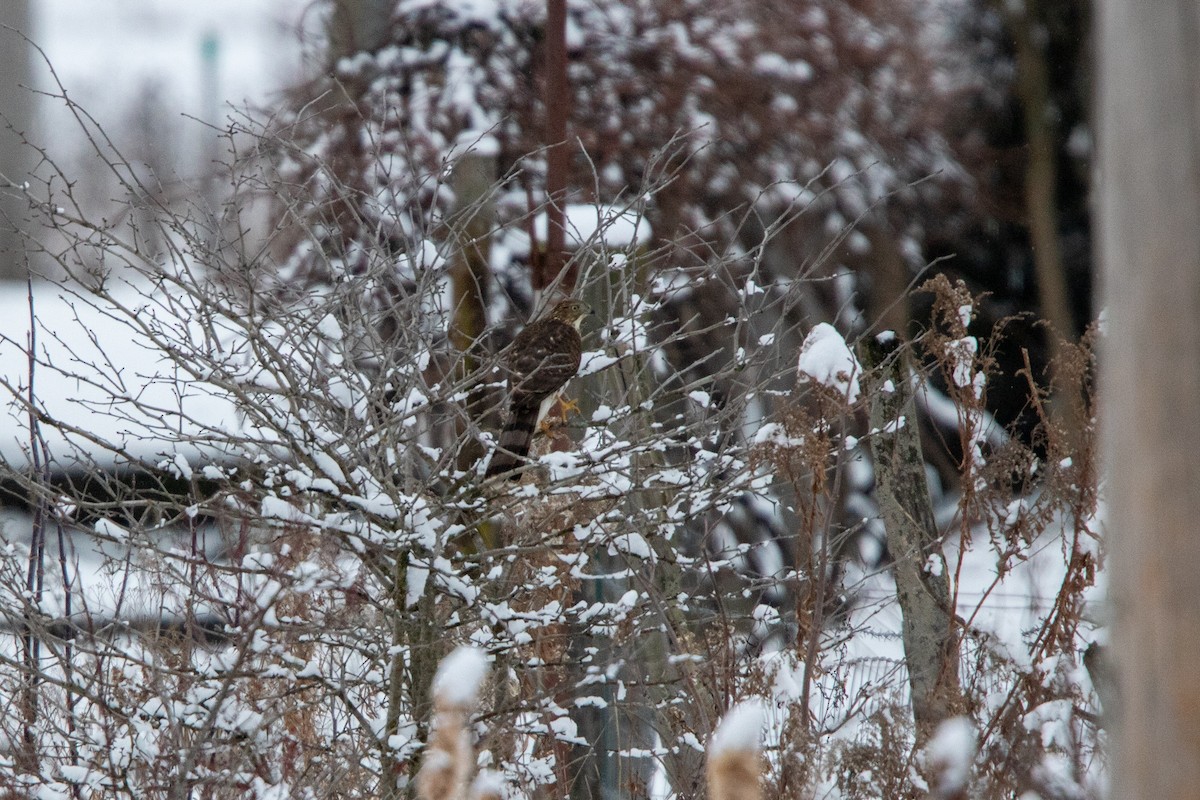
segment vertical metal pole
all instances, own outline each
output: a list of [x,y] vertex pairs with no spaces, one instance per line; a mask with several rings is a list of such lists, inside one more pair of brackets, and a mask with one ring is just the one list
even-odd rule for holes
[[[545,139],[547,163],[546,188],[548,204],[547,210],[547,237],[544,254],[535,260],[534,288],[539,291],[551,285],[562,270],[566,260],[565,211],[570,150],[567,141],[567,121],[570,110],[570,98],[567,71],[566,34],[566,0],[547,0],[545,83],[544,109],[545,113]],[[563,293],[570,293],[574,287],[570,277],[560,285]]]

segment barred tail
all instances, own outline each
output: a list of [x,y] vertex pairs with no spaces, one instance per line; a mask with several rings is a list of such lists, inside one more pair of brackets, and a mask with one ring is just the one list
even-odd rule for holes
[[[494,453],[486,473],[488,478],[513,472],[525,462],[537,423],[538,413],[538,405],[527,407],[523,405],[512,409],[508,423],[500,435],[498,448]],[[510,481],[519,479],[519,474],[511,474]]]

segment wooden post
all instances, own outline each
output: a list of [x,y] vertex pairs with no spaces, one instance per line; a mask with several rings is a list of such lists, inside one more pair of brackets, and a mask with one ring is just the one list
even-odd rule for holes
[[390,33],[389,25],[395,5],[394,0],[334,0],[328,24],[329,47],[328,52],[328,65],[331,70],[339,59],[361,52],[374,52],[387,43]]
[[[455,163],[451,177],[451,184],[455,193],[455,207],[451,221],[452,234],[456,243],[450,272],[453,304],[449,337],[460,355],[460,379],[470,375],[479,365],[477,344],[486,327],[486,311],[490,277],[489,272],[490,238],[495,221],[494,191],[496,182],[496,159],[489,142],[481,142],[477,148],[460,156]],[[500,404],[495,392],[476,385],[469,390],[466,408],[467,417],[483,427],[496,426],[500,420],[484,420],[489,409],[498,410]],[[458,468],[467,470],[484,454],[479,442],[473,439],[465,443],[458,457]],[[458,436],[465,432],[464,420],[459,420]]]
[[1200,7],[1192,0],[1162,0],[1149,5],[1133,0],[1111,0],[1096,4],[1099,99],[1096,244],[1103,268],[1103,304],[1107,313],[1100,386],[1108,507],[1106,528],[1111,560],[1110,592],[1113,605],[1113,647],[1118,675],[1118,701],[1113,727],[1112,797],[1175,800],[1200,796],[1200,598],[1200,60]]

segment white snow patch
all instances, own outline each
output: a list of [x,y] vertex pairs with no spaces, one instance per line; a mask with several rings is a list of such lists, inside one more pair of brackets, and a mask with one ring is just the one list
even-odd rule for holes
[[772,422],[764,425],[755,432],[753,439],[754,445],[769,444],[783,448],[802,447],[804,443],[804,437],[793,437],[788,435],[786,430],[782,424]]
[[645,538],[637,533],[629,533],[613,536],[611,544],[611,549],[631,556],[635,558],[646,560],[653,558],[653,551]]
[[611,355],[603,351],[591,351],[583,353],[580,367],[576,375],[581,377],[599,372],[611,366],[620,360],[619,356]]
[[1064,749],[1072,746],[1071,721],[1073,714],[1073,701],[1069,699],[1058,699],[1043,703],[1026,714],[1022,720],[1023,726],[1027,731],[1040,733],[1043,747],[1049,748],[1057,746]]
[[820,323],[812,329],[803,343],[798,363],[798,371],[809,379],[834,390],[850,404],[856,403],[860,395],[859,377],[863,374],[861,366],[841,335],[833,326],[827,323]]
[[473,130],[465,130],[458,135],[450,155],[450,160],[469,154],[474,154],[481,157],[495,157],[499,155],[501,149],[500,144],[496,137],[485,131]]
[[583,745],[589,744],[586,740],[581,738],[578,733],[578,727],[574,720],[567,716],[559,716],[550,721],[549,727],[559,741]]
[[[111,466],[117,462],[116,449],[135,459],[158,461],[166,456],[169,466],[190,477],[190,462],[227,458],[226,449],[214,441],[213,431],[236,431],[242,426],[233,402],[224,391],[189,375],[131,321],[115,304],[130,308],[143,306],[160,315],[151,322],[159,334],[185,346],[203,347],[203,332],[194,320],[167,317],[169,313],[183,311],[179,304],[155,288],[114,285],[113,304],[50,282],[33,284],[37,365],[34,388],[37,406],[49,417],[78,427],[88,435],[76,435],[50,424],[39,428],[53,457],[64,464],[82,463],[89,468]],[[2,393],[8,429],[0,441],[0,459],[18,470],[28,463],[28,415],[14,393],[23,393],[29,382],[27,344],[30,333],[30,300],[24,283],[0,290],[0,377],[12,388]],[[98,447],[93,440],[111,443],[112,447]]]
[[[935,387],[926,382],[921,382],[914,373],[910,376],[914,386],[915,396],[919,409],[930,416],[941,426],[951,429],[957,429],[960,425],[959,407]],[[975,429],[982,441],[994,448],[1002,447],[1008,440],[1008,436],[1003,427],[987,411],[983,411],[975,421]]]
[[124,542],[129,540],[129,531],[122,527],[106,519],[100,519],[94,525],[94,530],[103,537],[107,537],[117,542]]
[[[626,248],[638,245],[648,240],[651,234],[650,225],[641,215],[631,210],[608,205],[570,204],[566,206],[564,224],[567,248],[576,249],[586,246],[593,247]],[[544,210],[534,218],[534,231],[538,241],[545,242],[547,238],[548,222]]]
[[973,385],[973,371],[974,359],[978,351],[978,342],[975,336],[967,336],[949,341],[946,345],[946,355],[952,364],[952,379],[957,387],[964,388]]
[[185,455],[180,453],[175,455],[172,465],[179,476],[184,480],[190,481],[193,476],[193,471]]
[[406,608],[413,608],[424,594],[430,571],[428,567],[411,561],[406,571]]

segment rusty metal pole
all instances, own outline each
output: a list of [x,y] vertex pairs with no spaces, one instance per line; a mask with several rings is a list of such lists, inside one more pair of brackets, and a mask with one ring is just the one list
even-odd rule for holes
[[[546,187],[547,197],[547,239],[544,252],[540,258],[535,258],[534,289],[540,292],[552,284],[559,275],[566,262],[565,210],[570,150],[567,141],[567,124],[570,111],[570,98],[567,70],[566,29],[566,0],[547,0],[545,78],[544,82],[545,138],[547,165]],[[567,275],[559,286],[563,294],[569,294],[574,288],[573,276]]]

